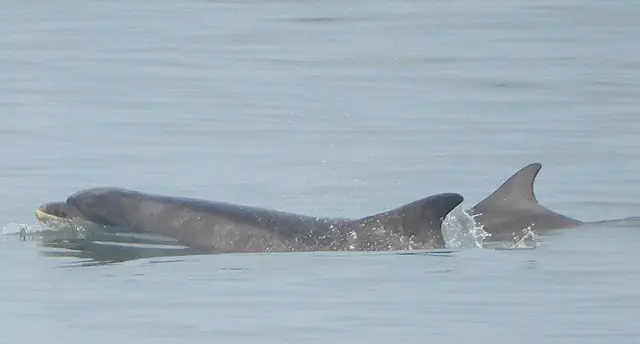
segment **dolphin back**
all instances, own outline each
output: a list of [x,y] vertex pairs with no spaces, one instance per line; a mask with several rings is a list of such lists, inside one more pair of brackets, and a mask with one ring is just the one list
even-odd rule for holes
[[106,225],[128,228],[134,232],[152,233],[176,238],[181,244],[208,252],[249,252],[282,251],[335,250],[355,247],[365,250],[394,249],[399,245],[389,244],[391,234],[409,238],[426,248],[444,248],[441,226],[444,219],[463,199],[461,195],[453,193],[433,195],[413,202],[392,210],[355,220],[332,218],[321,218],[250,206],[185,198],[147,194],[135,191],[115,188],[94,188],[71,195],[66,202],[77,208],[88,220]]
[[[70,196],[66,201],[78,208],[87,219],[101,224],[126,228],[133,232],[152,233],[176,238],[181,244],[207,252],[255,252],[300,249],[319,244],[314,231],[328,233],[332,227],[332,223],[327,220],[263,208],[197,199],[149,194],[131,190],[116,188],[95,188],[81,191]],[[293,247],[285,242],[290,239],[298,239]]]

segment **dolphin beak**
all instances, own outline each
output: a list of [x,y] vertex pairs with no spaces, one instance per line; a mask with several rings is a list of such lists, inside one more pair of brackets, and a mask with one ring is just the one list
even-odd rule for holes
[[36,208],[35,215],[36,219],[43,222],[47,222],[55,220],[59,220],[60,218],[53,215],[51,215],[47,213],[40,208],[38,208],[37,210]]
[[36,209],[35,214],[36,219],[43,222],[48,222],[66,220],[71,220],[75,218],[82,218],[81,214],[77,208],[71,205],[64,202],[54,202],[50,203],[47,203],[40,206]]

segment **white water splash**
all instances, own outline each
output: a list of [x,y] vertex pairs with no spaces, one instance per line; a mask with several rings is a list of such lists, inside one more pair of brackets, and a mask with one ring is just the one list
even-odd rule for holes
[[13,223],[9,223],[2,228],[2,235],[4,236],[14,234],[18,234],[21,229],[25,227],[25,225],[21,224]]
[[449,213],[443,222],[442,227],[442,231],[445,242],[448,248],[456,249],[465,248],[479,248],[483,247],[483,240],[491,235],[484,230],[483,226],[475,221],[474,216],[470,216],[463,208],[461,204]]
[[56,226],[43,223],[39,221],[35,223],[7,223],[2,229],[2,237],[4,241],[10,236],[24,235],[23,240],[32,239],[39,240],[51,236],[61,236],[70,237],[76,239],[80,239],[84,238],[86,230],[83,226],[70,225]]
[[485,245],[486,248],[491,248],[499,250],[516,250],[531,249],[535,249],[539,247],[539,243],[537,239],[538,235],[533,229],[536,224],[533,224],[519,231],[520,234],[515,235],[509,240],[505,240]]
[[532,228],[536,225],[534,223],[523,230],[523,235],[520,239],[514,238],[515,242],[511,245],[510,249],[529,249],[536,248],[540,245],[537,240],[537,235]]
[[39,223],[34,224],[32,223],[7,223],[2,229],[2,236],[14,235],[19,234],[23,230],[29,233],[36,233],[45,231],[51,229]]

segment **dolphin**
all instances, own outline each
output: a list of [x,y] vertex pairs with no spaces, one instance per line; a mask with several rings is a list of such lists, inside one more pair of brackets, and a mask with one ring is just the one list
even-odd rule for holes
[[492,235],[488,240],[518,239],[528,231],[543,232],[558,229],[567,229],[584,225],[584,222],[571,218],[553,211],[539,204],[534,193],[534,182],[542,167],[541,163],[533,163],[524,167],[514,174],[490,195],[471,208],[465,211],[479,224],[483,226],[483,230]]
[[441,229],[444,218],[464,200],[458,193],[441,193],[417,200],[388,211],[356,219],[322,218],[251,206],[189,198],[158,195],[114,187],[101,187],[82,190],[71,195],[63,202],[44,203],[34,212],[37,219],[44,222],[60,220],[118,228],[137,233],[155,234],[176,239],[180,244],[204,253],[313,251],[326,250],[355,250],[434,249],[446,247]]

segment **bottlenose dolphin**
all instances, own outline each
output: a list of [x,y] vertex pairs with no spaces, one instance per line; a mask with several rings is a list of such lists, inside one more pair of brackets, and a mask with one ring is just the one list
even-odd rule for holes
[[357,219],[320,218],[263,208],[197,199],[157,195],[119,188],[106,187],[82,190],[69,196],[65,202],[54,202],[41,205],[36,211],[36,216],[40,221],[60,220],[77,221],[111,227],[123,228],[131,232],[156,234],[174,238],[181,244],[205,253],[303,251],[330,250],[385,250],[419,248],[432,249],[446,247],[441,230],[443,219],[464,200],[458,193],[443,193],[420,199],[389,211]]
[[534,193],[534,183],[537,176],[542,167],[541,163],[533,163],[526,166],[514,174],[491,194],[466,212],[472,216],[476,222],[482,225],[484,230],[491,235],[490,240],[518,239],[529,230],[536,232],[542,232],[555,229],[566,229],[583,225],[584,222],[557,213],[539,204]]

